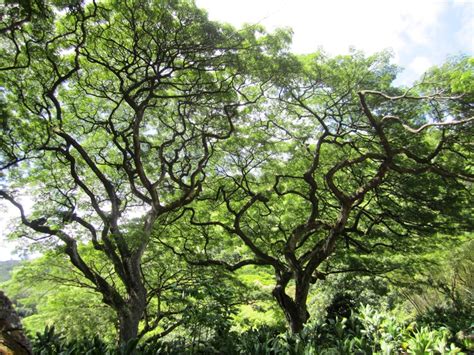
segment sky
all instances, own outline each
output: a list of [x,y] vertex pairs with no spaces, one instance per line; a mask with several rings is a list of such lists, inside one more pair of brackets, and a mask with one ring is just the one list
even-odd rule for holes
[[240,26],[244,23],[252,24],[257,23],[264,25],[270,31],[280,27],[289,27],[293,29],[293,51],[299,53],[310,53],[322,48],[329,54],[345,54],[352,47],[370,54],[386,49],[392,49],[395,63],[405,68],[397,83],[409,84],[422,75],[424,71],[434,65],[438,65],[444,62],[448,56],[464,53],[470,55],[474,54],[474,0],[318,0],[195,0],[198,6],[207,9],[210,19],[231,23],[236,26]]
[[[397,80],[397,84],[408,85],[418,78],[433,65],[440,65],[450,56],[461,54],[474,55],[474,0],[310,0],[195,0],[198,6],[207,9],[210,19],[230,23],[238,27],[245,23],[263,25],[270,31],[280,27],[290,27],[293,31],[293,39],[292,50],[297,53],[309,53],[321,49],[332,55],[348,53],[352,47],[370,54],[387,49],[393,52],[393,61],[405,69]],[[16,216],[16,211],[0,204],[0,261],[16,258],[14,251],[15,245],[5,239],[6,230],[12,225],[11,218]]]

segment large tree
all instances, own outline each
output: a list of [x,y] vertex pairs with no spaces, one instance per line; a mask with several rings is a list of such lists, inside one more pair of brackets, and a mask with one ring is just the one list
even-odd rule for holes
[[[414,253],[419,243],[437,232],[449,233],[472,229],[470,185],[474,179],[472,168],[472,86],[472,61],[462,58],[428,75],[415,87],[408,90],[395,87],[392,83],[398,70],[389,63],[389,55],[381,53],[368,58],[354,51],[350,56],[327,57],[320,53],[301,58],[301,70],[287,73],[276,82],[255,114],[248,116],[249,124],[238,128],[234,137],[219,151],[221,159],[214,170],[215,174],[205,185],[203,194],[187,208],[190,224],[179,226],[184,243],[172,248],[176,253],[187,257],[191,263],[206,265],[222,265],[231,270],[252,264],[272,267],[275,277],[273,295],[283,311],[293,332],[300,332],[308,319],[307,302],[311,284],[325,279],[330,273],[389,271],[393,265],[378,265],[375,271],[363,258],[375,252],[385,255],[382,260],[388,260],[389,253]],[[188,248],[192,234],[201,247],[194,253]],[[202,211],[210,209],[216,210],[210,217]]]
[[[110,1],[85,4],[73,0],[58,8],[57,2],[28,2],[8,3],[9,16],[3,16],[0,61],[2,128],[0,142],[1,196],[20,211],[23,227],[16,232],[41,242],[43,246],[59,248],[117,314],[120,342],[135,338],[150,297],[142,264],[154,226],[167,221],[167,214],[187,205],[199,195],[205,180],[208,163],[218,143],[228,138],[234,130],[234,122],[242,107],[260,96],[265,80],[253,83],[253,73],[265,77],[270,73],[266,58],[280,51],[286,42],[286,36],[256,36],[257,28],[249,28],[241,31],[209,21],[205,13],[189,1]],[[93,261],[82,258],[79,244],[89,241],[109,264],[114,275],[107,277]],[[30,214],[21,203],[20,196],[27,196],[34,203]],[[152,278],[158,271],[147,274]]]

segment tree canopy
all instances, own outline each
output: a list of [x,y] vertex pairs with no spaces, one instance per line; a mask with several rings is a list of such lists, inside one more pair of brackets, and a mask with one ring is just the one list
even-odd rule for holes
[[[103,296],[105,302],[120,314],[122,340],[137,337],[137,328],[148,300],[141,264],[152,230],[170,212],[189,204],[201,190],[208,162],[218,143],[231,135],[239,108],[260,97],[264,82],[253,83],[257,67],[263,65],[270,52],[278,53],[285,42],[284,38],[256,37],[256,30],[241,31],[209,21],[203,11],[186,1],[159,1],[113,2],[87,4],[76,3],[60,8],[52,4],[44,4],[44,20],[9,25],[2,43],[2,108],[5,114],[2,135],[2,170],[6,187],[0,195],[21,210],[23,224],[37,233],[51,236],[44,242],[61,247],[73,263]],[[112,283],[82,257],[78,249],[78,242],[87,240],[108,259],[120,281],[120,286]],[[35,199],[34,211],[28,217],[14,196],[20,187],[27,187],[28,194]]]
[[[253,126],[242,128],[227,142],[215,169],[216,175],[206,181],[204,192],[188,207],[189,221],[202,241],[204,251],[194,256],[197,264],[222,264],[231,270],[250,264],[273,266],[276,282],[273,294],[283,309],[294,331],[299,332],[309,316],[306,305],[310,285],[332,273],[344,272],[344,268],[334,268],[334,258],[378,252],[405,253],[416,248],[424,236],[432,236],[434,231],[447,233],[472,229],[469,188],[473,178],[471,164],[472,107],[463,95],[452,93],[449,83],[438,80],[431,84],[427,79],[414,88],[407,90],[391,87],[396,71],[384,54],[366,58],[357,52],[352,55],[329,58],[318,54],[302,58],[302,69],[289,80],[275,85],[266,94],[264,115],[257,115],[248,117]],[[232,253],[220,259],[212,256],[223,254],[220,245],[223,233],[233,237],[241,254]],[[381,272],[390,270],[390,262],[373,270],[354,258],[345,271]],[[290,282],[295,282],[295,294],[292,298],[285,291]],[[183,246],[177,253],[185,257],[191,253]],[[458,65],[463,66],[467,60],[462,60]]]
[[[32,239],[43,249],[66,255],[85,286],[94,290],[117,317],[120,343],[155,331],[160,324],[165,334],[184,322],[187,304],[169,292],[171,283],[175,293],[188,286],[198,293],[207,281],[205,265],[233,271],[249,265],[273,269],[274,281],[272,293],[294,333],[300,332],[309,318],[307,299],[313,284],[324,281],[330,274],[347,272],[384,273],[398,266],[389,256],[418,252],[437,233],[453,234],[472,230],[472,205],[473,63],[472,59],[460,57],[430,71],[410,89],[394,86],[397,71],[386,52],[368,56],[354,50],[350,55],[330,57],[321,52],[298,57],[288,52],[289,33],[281,30],[269,35],[257,25],[238,30],[212,21],[190,1],[135,0],[60,4],[52,2],[9,3],[1,24],[0,77],[2,124],[0,139],[0,197],[20,210],[22,226],[14,234]],[[27,213],[19,198],[27,194],[33,201],[32,213]]]

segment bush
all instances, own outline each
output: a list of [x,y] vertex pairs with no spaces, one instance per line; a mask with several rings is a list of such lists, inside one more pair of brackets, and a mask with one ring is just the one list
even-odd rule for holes
[[[64,336],[55,332],[54,328],[46,328],[43,334],[38,333],[33,342],[34,354],[48,355],[53,354],[90,354],[121,355],[130,354],[134,351],[138,354],[241,354],[263,355],[284,354],[294,355],[329,354],[394,354],[398,353],[413,354],[455,354],[472,350],[468,333],[456,334],[446,327],[435,328],[406,321],[387,311],[381,311],[370,305],[364,305],[359,307],[347,317],[336,317],[318,325],[309,325],[300,334],[296,335],[286,332],[282,333],[276,327],[262,327],[241,333],[229,331],[225,336],[221,335],[206,342],[190,341],[185,338],[178,338],[171,341],[160,341],[152,343],[133,341],[122,348],[106,344],[98,338],[78,340],[74,342],[67,342]],[[473,332],[471,327],[468,332]]]

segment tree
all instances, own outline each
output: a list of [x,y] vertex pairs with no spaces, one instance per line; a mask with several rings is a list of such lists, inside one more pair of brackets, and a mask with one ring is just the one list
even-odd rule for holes
[[19,318],[13,307],[12,303],[4,293],[0,290],[0,351],[7,354],[12,353],[22,355],[27,354],[31,354],[31,346],[25,335],[24,337],[22,326]]
[[[369,273],[390,271],[390,265],[378,265],[375,270],[363,261],[368,254],[381,253],[387,260],[391,253],[416,253],[417,245],[436,232],[452,233],[472,229],[470,185],[474,179],[472,168],[472,116],[471,91],[453,92],[449,78],[467,78],[465,71],[470,62],[462,57],[453,68],[431,72],[412,89],[395,88],[392,83],[397,71],[384,53],[366,58],[355,51],[351,56],[328,57],[320,53],[300,58],[302,70],[286,74],[267,94],[267,99],[259,108],[265,111],[249,117],[254,126],[240,127],[233,138],[219,150],[221,159],[215,168],[216,174],[206,182],[203,193],[187,209],[191,226],[180,226],[185,244],[173,247],[175,253],[186,256],[190,262],[202,265],[222,265],[231,271],[250,264],[272,266],[275,276],[274,297],[284,312],[291,330],[299,333],[308,319],[307,300],[311,285],[334,273],[349,272]],[[186,246],[191,235],[203,246],[193,253]],[[222,249],[224,235],[228,238],[229,252]],[[215,210],[210,216],[202,211]]]
[[[142,268],[146,270],[147,304],[137,337],[147,342],[152,342],[162,338],[170,333],[175,332],[174,336],[203,336],[217,332],[224,332],[230,328],[230,316],[236,312],[236,306],[245,300],[245,288],[232,277],[220,269],[205,269],[193,267],[171,254],[169,250],[158,247],[152,243],[148,248],[142,262]],[[48,251],[36,259],[25,261],[15,269],[11,280],[0,285],[13,301],[28,333],[32,335],[43,332],[45,326],[52,327],[69,341],[95,338],[99,333],[101,341],[113,344],[119,331],[117,315],[110,307],[103,303],[101,295],[93,284],[73,266],[62,251]],[[119,279],[107,259],[89,244],[80,246],[79,251],[86,264],[93,264],[110,283],[119,284]]]
[[[144,317],[149,295],[146,272],[142,271],[142,261],[149,245],[152,229],[161,223],[168,223],[167,215],[189,204],[200,194],[210,159],[219,143],[231,135],[241,107],[257,99],[261,94],[265,79],[254,84],[252,79],[257,72],[263,78],[268,72],[267,58],[282,51],[288,38],[283,32],[276,36],[255,35],[260,29],[248,28],[239,32],[208,20],[205,13],[189,1],[111,1],[85,5],[76,0],[56,7],[56,2],[38,2],[19,19],[5,19],[0,56],[2,127],[0,144],[1,196],[20,211],[23,227],[15,233],[62,251],[115,312],[119,322],[119,336],[121,344],[138,336],[139,321]],[[97,265],[83,257],[79,245],[89,241],[107,262],[117,280],[103,275]],[[18,197],[25,194],[34,200],[33,212],[28,215]],[[29,22],[33,13],[37,21]]]

